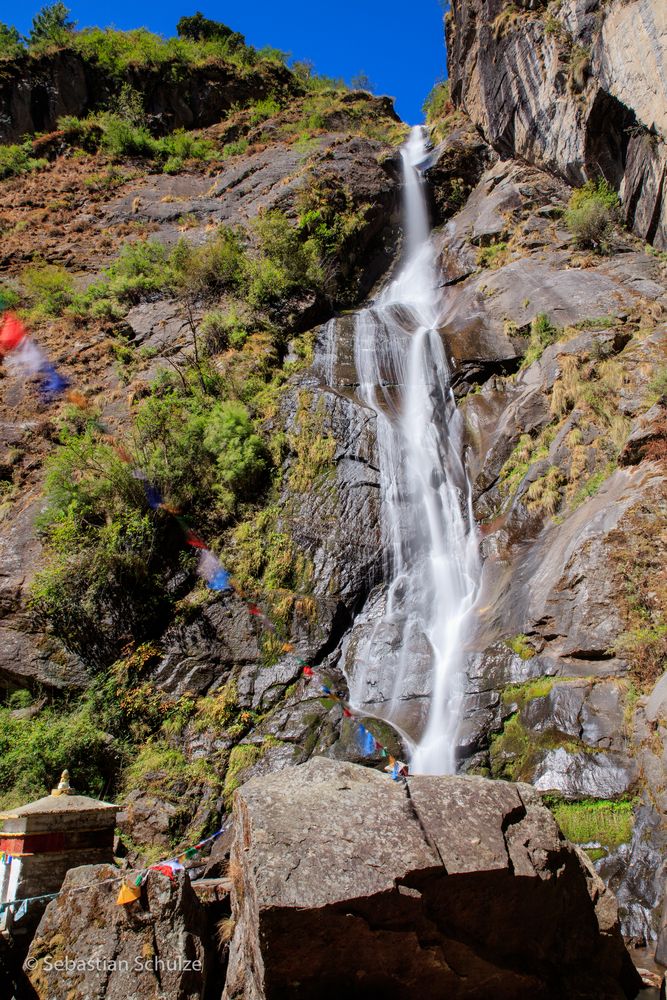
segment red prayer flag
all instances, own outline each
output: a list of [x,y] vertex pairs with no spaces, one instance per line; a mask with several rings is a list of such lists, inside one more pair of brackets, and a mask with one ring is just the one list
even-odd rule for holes
[[206,549],[207,547],[204,541],[200,538],[195,533],[188,529],[186,532],[185,539],[186,543],[192,547],[200,549]]
[[165,864],[158,864],[151,867],[151,871],[156,871],[168,877],[172,880],[174,879],[174,872],[173,868],[169,865]]
[[27,331],[21,321],[13,313],[8,313],[6,316],[0,332],[0,353],[6,353],[14,349],[23,339],[27,335]]
[[261,616],[262,613],[259,607],[255,604],[248,604],[248,612],[252,615],[257,616]]
[[304,676],[308,677],[312,677],[314,674],[314,672],[311,667],[307,666],[304,666],[303,671]]
[[343,707],[343,716],[349,718],[351,718],[353,714],[347,707]]

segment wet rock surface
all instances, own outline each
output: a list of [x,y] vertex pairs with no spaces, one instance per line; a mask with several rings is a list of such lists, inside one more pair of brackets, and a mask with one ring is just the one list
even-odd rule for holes
[[245,784],[236,800],[237,829],[231,864],[237,866],[233,892],[234,934],[224,998],[299,997],[362,996],[381,988],[384,996],[406,997],[445,994],[452,997],[481,996],[491,990],[498,997],[558,997],[575,990],[582,998],[633,996],[638,983],[618,933],[615,902],[582,855],[562,840],[554,820],[530,788],[472,778],[410,778],[407,789],[375,771],[316,759],[299,768]]

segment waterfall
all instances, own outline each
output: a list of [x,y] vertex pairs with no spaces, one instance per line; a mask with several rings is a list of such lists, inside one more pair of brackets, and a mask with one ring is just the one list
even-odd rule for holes
[[[403,165],[404,256],[396,276],[371,306],[356,317],[355,358],[361,400],[377,414],[377,436],[380,470],[383,542],[388,584],[382,617],[364,640],[350,682],[350,696],[358,707],[368,706],[370,677],[379,678],[387,694],[375,713],[400,727],[401,695],[414,667],[415,650],[422,650],[428,661],[428,710],[413,743],[411,769],[416,773],[453,773],[455,769],[455,743],[461,697],[460,683],[467,621],[475,601],[480,575],[479,553],[472,511],[471,490],[462,458],[462,423],[450,385],[450,373],[443,345],[436,328],[441,305],[434,244],[431,237],[424,183],[419,167],[428,155],[424,128],[415,127],[401,152]],[[378,635],[389,625],[397,636],[398,659],[388,665]]]

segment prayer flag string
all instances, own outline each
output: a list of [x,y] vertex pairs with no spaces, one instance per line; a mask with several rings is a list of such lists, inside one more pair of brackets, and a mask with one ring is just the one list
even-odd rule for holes
[[[52,893],[12,900],[0,903],[0,915],[7,910],[13,911],[16,906],[20,908],[14,916],[17,920],[22,909],[25,914],[29,905],[35,902],[55,899],[61,895],[67,895],[98,887],[102,885],[121,882],[125,883],[127,878],[133,875],[137,876],[133,887],[127,887],[130,893],[123,893],[122,886],[117,903],[121,906],[139,898],[140,893],[133,893],[131,888],[140,889],[151,871],[155,871],[173,880],[175,872],[185,868],[180,859],[191,859],[198,856],[204,847],[218,839],[228,829],[226,824],[213,834],[175,856],[152,865],[144,869],[132,869],[111,878],[105,879],[80,886],[75,886]],[[119,899],[122,894],[123,900]]]

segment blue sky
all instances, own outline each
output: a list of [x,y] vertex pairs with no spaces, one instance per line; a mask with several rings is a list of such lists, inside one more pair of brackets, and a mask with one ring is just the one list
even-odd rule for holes
[[[247,0],[243,3],[172,0],[146,0],[142,3],[118,0],[113,5],[96,0],[65,0],[79,26],[112,24],[122,29],[144,26],[164,35],[174,34],[178,17],[200,10],[207,16],[224,22],[245,34],[248,42],[258,47],[269,45],[291,52],[294,58],[313,60],[317,72],[349,79],[363,71],[375,85],[375,92],[394,95],[398,112],[411,125],[422,120],[421,105],[430,88],[445,72],[445,55],[441,7],[438,0],[415,0],[411,3],[397,0],[296,0]],[[24,34],[29,30],[32,17],[42,4],[37,0],[17,3],[0,0],[0,21],[13,24]]]

